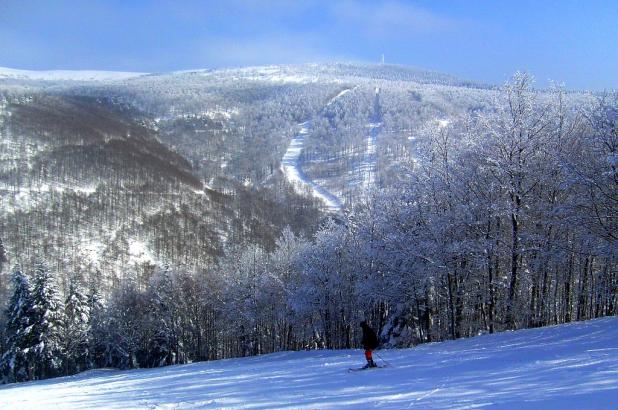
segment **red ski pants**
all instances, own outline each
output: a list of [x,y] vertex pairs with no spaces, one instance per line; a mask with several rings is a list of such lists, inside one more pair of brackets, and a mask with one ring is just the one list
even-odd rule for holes
[[372,360],[372,350],[368,349],[366,349],[365,352],[365,357],[368,362]]

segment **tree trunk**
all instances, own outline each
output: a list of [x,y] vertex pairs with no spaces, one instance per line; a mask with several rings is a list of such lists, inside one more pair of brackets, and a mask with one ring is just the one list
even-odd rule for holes
[[447,272],[448,290],[449,305],[449,309],[450,331],[451,339],[456,340],[455,325],[455,313],[454,298],[452,286],[453,281],[450,272]]
[[515,329],[514,308],[516,291],[518,283],[519,265],[520,260],[519,241],[519,211],[521,203],[521,199],[518,194],[513,194],[514,210],[511,214],[511,231],[512,235],[511,258],[511,274],[509,287],[506,324],[510,329]]

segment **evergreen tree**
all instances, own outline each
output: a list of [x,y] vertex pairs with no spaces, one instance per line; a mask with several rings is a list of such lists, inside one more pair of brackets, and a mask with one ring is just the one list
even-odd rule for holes
[[4,265],[8,262],[8,256],[3,243],[2,239],[0,237],[0,308],[4,308],[4,303],[8,298],[9,289],[8,282],[4,273],[3,272]]
[[91,314],[88,298],[76,282],[72,281],[69,286],[69,291],[65,303],[66,329],[64,334],[66,358],[66,373],[72,374],[87,369],[91,367],[90,342],[89,338],[90,336]]
[[105,308],[102,302],[102,299],[98,289],[96,286],[92,286],[87,297],[87,305],[90,316],[90,324],[87,337],[88,343],[89,361],[94,367],[105,366],[105,361],[104,357],[105,347],[103,341],[106,339],[103,336],[105,321]]
[[0,273],[2,272],[4,264],[8,262],[8,256],[2,240],[0,237]]
[[63,368],[64,350],[62,336],[64,330],[65,318],[63,310],[63,305],[58,287],[52,273],[42,265],[36,268],[32,292],[32,331],[36,340],[30,353],[35,367],[35,378],[42,379],[59,375]]
[[29,379],[31,374],[31,364],[28,360],[28,355],[29,349],[32,345],[33,335],[31,322],[32,318],[30,317],[32,300],[30,286],[28,278],[20,269],[16,269],[12,276],[13,287],[14,291],[9,303],[6,313],[7,318],[6,335],[7,348],[2,357],[0,364],[0,369],[2,373],[2,382],[24,381]]

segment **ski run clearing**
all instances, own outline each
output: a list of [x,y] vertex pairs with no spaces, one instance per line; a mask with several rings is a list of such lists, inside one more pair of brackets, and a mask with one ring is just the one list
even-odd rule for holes
[[1,409],[160,409],[246,408],[257,409],[289,408],[328,409],[336,408],[461,409],[485,408],[514,409],[618,409],[618,316],[557,326],[486,335],[468,339],[427,344],[408,349],[378,351],[377,362],[382,365],[384,358],[390,367],[354,372],[347,371],[351,367],[359,367],[365,361],[361,350],[283,352],[255,357],[223,360],[160,368],[122,371],[104,369],[89,371],[75,376],[0,386]]
[[309,188],[313,195],[321,199],[326,205],[326,209],[330,212],[339,212],[342,206],[341,201],[335,196],[324,188],[312,181],[302,170],[299,160],[304,144],[306,135],[310,132],[311,123],[309,121],[304,123],[299,124],[300,130],[292,140],[282,160],[281,167],[288,180],[289,180],[301,195],[305,186]]

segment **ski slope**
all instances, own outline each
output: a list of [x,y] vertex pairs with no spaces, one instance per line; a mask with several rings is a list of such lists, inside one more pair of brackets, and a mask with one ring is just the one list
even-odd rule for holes
[[[297,134],[293,137],[281,161],[281,169],[286,177],[300,194],[304,194],[303,188],[308,188],[312,195],[318,198],[324,202],[327,211],[334,213],[340,212],[343,206],[341,199],[311,179],[303,172],[300,160],[306,137],[310,132],[312,124],[311,120],[298,124],[300,128]],[[349,92],[354,90],[358,87],[344,89],[340,92],[327,103],[326,108]]]
[[375,186],[377,173],[377,139],[381,130],[382,124],[380,116],[380,108],[379,97],[380,89],[376,86],[375,91],[374,111],[372,121],[367,125],[368,131],[366,138],[366,151],[363,160],[357,170],[354,171],[354,174],[360,175],[362,188],[368,191],[371,187]]
[[286,177],[300,194],[304,194],[303,187],[308,187],[312,195],[320,199],[325,203],[327,212],[339,212],[342,207],[341,201],[333,194],[313,181],[303,171],[299,159],[304,147],[305,138],[309,133],[312,122],[308,121],[300,124],[300,131],[293,137],[281,161],[281,169]]
[[76,376],[4,386],[0,387],[0,407],[5,409],[154,409],[242,408],[249,409],[295,408],[326,409],[338,408],[455,409],[489,408],[494,409],[618,409],[618,316],[559,326],[480,336],[475,338],[422,345],[414,349],[382,350],[377,353],[390,363],[391,367],[348,373],[350,367],[360,366],[364,360],[362,350],[284,352],[256,357],[224,360],[133,371],[93,370]]

